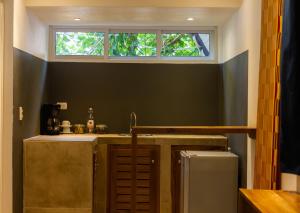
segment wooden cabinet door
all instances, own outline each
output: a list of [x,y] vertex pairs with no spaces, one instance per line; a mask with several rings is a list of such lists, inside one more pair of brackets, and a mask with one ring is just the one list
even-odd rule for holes
[[159,146],[152,146],[140,145],[134,146],[128,145],[112,145],[110,148],[110,186],[109,195],[110,199],[109,204],[110,213],[158,213],[159,211]]

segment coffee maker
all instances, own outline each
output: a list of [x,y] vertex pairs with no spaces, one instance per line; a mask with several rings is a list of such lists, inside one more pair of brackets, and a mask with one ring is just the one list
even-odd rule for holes
[[60,105],[54,104],[43,104],[41,108],[40,119],[40,134],[43,135],[58,135],[60,132],[60,122],[58,117],[59,115],[60,109]]

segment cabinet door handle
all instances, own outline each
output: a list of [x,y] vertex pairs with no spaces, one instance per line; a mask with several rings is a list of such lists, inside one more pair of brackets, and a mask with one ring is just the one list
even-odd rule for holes
[[155,160],[152,159],[151,162],[153,165],[155,162]]

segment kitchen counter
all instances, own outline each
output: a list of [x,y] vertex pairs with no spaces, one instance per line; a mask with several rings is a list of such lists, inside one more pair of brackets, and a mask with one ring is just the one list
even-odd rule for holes
[[52,135],[54,136],[48,135],[40,135],[29,138],[24,140],[24,142],[94,142],[97,140],[97,136],[95,135],[91,135],[85,134],[87,135],[68,134],[65,135]]
[[[109,176],[111,168],[109,162],[111,158],[111,146],[125,147],[120,145],[128,145],[132,143],[131,135],[127,134],[71,134],[53,136],[41,135],[30,138],[24,140],[24,213],[32,213],[33,208],[40,213],[48,213],[49,208],[55,212],[80,212],[93,213],[93,208],[100,213],[106,213],[107,205],[110,198],[108,195],[110,182]],[[139,148],[143,148],[155,145],[157,149],[156,155],[159,162],[159,166],[156,172],[159,184],[158,199],[158,207],[162,213],[172,213],[172,195],[171,190],[172,176],[172,155],[176,152],[182,150],[212,150],[223,151],[227,150],[228,144],[227,137],[220,135],[145,135],[138,135],[137,144],[140,144]],[[70,209],[67,211],[63,211],[63,209]]]
[[[227,146],[227,137],[220,135],[138,135],[138,144],[157,145],[167,144],[172,145],[208,145]],[[41,135],[29,138],[24,140],[24,142],[94,142],[98,144],[131,144],[131,135],[127,134],[71,134],[69,135],[64,134],[60,135],[51,136],[47,135]]]

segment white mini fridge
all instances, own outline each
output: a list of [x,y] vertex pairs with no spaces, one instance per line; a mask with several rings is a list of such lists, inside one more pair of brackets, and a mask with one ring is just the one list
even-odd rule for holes
[[181,186],[180,193],[180,213],[237,213],[238,180],[238,156],[230,152],[194,151],[181,151]]

